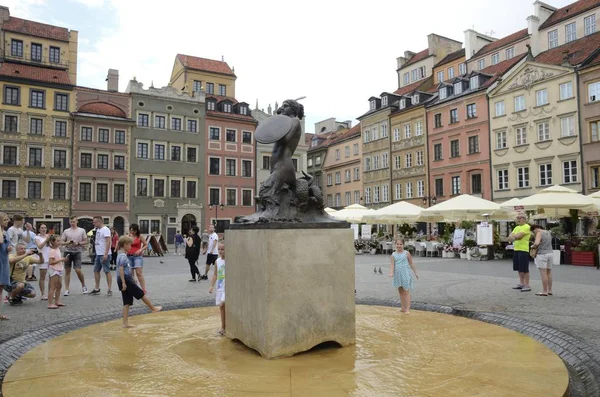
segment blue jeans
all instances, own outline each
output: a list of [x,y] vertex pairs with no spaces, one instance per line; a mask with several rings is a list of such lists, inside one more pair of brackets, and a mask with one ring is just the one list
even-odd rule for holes
[[94,272],[98,272],[98,273],[102,270],[106,273],[110,273],[110,267],[111,255],[110,253],[107,257],[106,261],[103,260],[103,255],[96,255],[94,263]]
[[142,268],[143,266],[143,258],[142,256],[128,255],[128,258],[130,263],[130,267],[133,269],[138,268]]

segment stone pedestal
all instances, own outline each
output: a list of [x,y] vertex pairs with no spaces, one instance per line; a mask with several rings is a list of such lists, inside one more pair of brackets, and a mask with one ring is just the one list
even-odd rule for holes
[[355,344],[355,271],[353,241],[353,233],[346,223],[314,224],[271,224],[233,225],[225,233],[226,255],[226,305],[227,337],[237,339],[266,358],[289,356],[308,350],[323,342],[334,341],[343,346]]

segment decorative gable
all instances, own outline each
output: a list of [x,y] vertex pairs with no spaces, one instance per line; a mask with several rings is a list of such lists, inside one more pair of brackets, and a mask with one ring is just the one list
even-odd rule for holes
[[554,79],[569,73],[573,73],[573,67],[558,66],[543,64],[532,61],[527,61],[511,73],[505,75],[502,82],[490,92],[490,96],[498,95],[507,92],[523,90],[530,91],[533,86],[548,80]]

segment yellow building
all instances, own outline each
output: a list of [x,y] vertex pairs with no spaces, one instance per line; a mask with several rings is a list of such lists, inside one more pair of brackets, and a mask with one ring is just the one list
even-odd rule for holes
[[[206,95],[216,95],[235,98],[235,82],[237,78],[233,70],[224,62],[180,54],[176,56],[169,84],[176,88],[184,91],[191,95],[195,92],[205,91]],[[207,110],[215,110],[210,108],[207,102]]]
[[12,17],[7,7],[0,7],[0,29],[3,39],[0,43],[3,60],[0,64],[0,83],[2,87],[2,99],[0,110],[2,127],[0,143],[0,173],[1,189],[0,208],[10,213],[22,213],[35,225],[42,221],[59,233],[67,223],[70,210],[72,164],[72,123],[69,113],[75,109],[75,96],[73,92],[77,74],[77,31]]

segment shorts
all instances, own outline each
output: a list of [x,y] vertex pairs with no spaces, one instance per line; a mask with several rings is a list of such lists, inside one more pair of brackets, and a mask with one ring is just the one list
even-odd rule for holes
[[553,266],[554,253],[548,253],[546,254],[538,254],[534,260],[534,262],[537,268],[542,269],[551,269]]
[[122,291],[123,281],[119,275],[117,278],[117,284],[120,291],[122,295],[123,305],[132,305],[134,298],[138,300],[143,298],[145,294],[143,290],[137,285],[129,275],[125,275],[125,284],[127,287],[125,291]]
[[218,258],[218,255],[212,254],[207,254],[206,265],[213,265]]
[[46,263],[38,264],[38,268],[41,270],[47,270],[49,266],[48,262],[44,262]]
[[32,294],[33,292],[35,295],[35,289],[31,284],[27,282],[23,282],[13,281],[10,285],[4,286],[4,290],[9,293],[10,293],[15,289],[17,288],[18,284],[23,284],[24,286],[23,290],[21,291],[20,296],[27,296]]
[[522,273],[529,273],[529,251],[514,251],[513,262],[513,270]]
[[69,251],[65,252],[65,256],[68,255],[67,260],[65,263],[65,268],[69,269],[72,267],[75,269],[81,269],[82,265],[82,253],[80,252],[67,252]]
[[98,272],[98,273],[102,270],[106,273],[110,273],[110,264],[111,256],[110,253],[107,257],[106,261],[103,260],[103,255],[96,255],[94,263],[94,272]]
[[130,263],[130,267],[133,268],[142,268],[143,266],[143,257],[141,256],[128,255],[128,258]]
[[62,277],[63,275],[63,270],[57,270],[52,267],[49,267],[48,270],[48,274],[50,278],[57,276]]
[[225,303],[225,290],[223,289],[221,290],[217,290],[216,293],[216,306],[220,306]]

